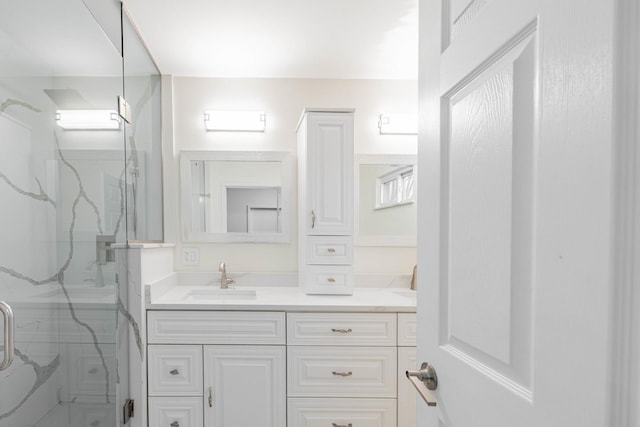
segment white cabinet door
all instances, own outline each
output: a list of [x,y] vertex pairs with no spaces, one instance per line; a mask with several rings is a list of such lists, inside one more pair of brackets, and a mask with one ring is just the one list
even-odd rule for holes
[[397,375],[398,385],[397,398],[398,412],[397,416],[398,423],[398,427],[416,427],[416,402],[417,396],[410,382],[406,378],[405,372],[409,370],[415,370],[417,365],[416,356],[416,347],[398,347],[398,371]]
[[305,217],[307,235],[351,235],[353,230],[353,113],[308,113],[307,118],[307,203]]
[[204,346],[204,399],[205,405],[204,418],[206,427],[239,427],[243,426],[282,427],[286,425],[286,352],[284,346]]

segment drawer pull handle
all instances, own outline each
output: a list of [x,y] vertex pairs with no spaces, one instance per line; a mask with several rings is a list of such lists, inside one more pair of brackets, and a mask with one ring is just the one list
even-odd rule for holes
[[332,427],[352,427],[352,423],[346,424],[342,424],[332,423]]
[[180,427],[180,426],[179,422],[175,421],[171,423],[170,426],[171,427]]
[[340,329],[332,328],[331,331],[333,332],[345,334],[353,332],[351,328],[345,329],[344,328]]
[[311,228],[314,229],[316,225],[316,215],[315,210],[312,210],[311,213],[312,217],[312,221]]
[[93,368],[89,370],[88,373],[91,374],[95,374],[99,371],[98,370],[97,368]]
[[342,372],[332,371],[332,374],[336,376],[346,377],[351,376],[352,376],[352,372],[351,371],[347,372]]
[[178,375],[179,373],[178,369],[174,369],[169,372],[172,375]]
[[333,278],[329,278],[326,280],[330,283],[334,283],[337,281]]
[[212,391],[212,387],[209,387],[208,390],[209,394],[208,395],[208,404],[210,408],[212,407],[213,399]]
[[332,248],[329,248],[328,247],[327,252],[332,253],[336,253],[336,249]]

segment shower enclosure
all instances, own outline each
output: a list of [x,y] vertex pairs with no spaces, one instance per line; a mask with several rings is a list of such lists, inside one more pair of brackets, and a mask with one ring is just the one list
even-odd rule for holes
[[162,241],[160,75],[120,3],[73,0],[0,1],[0,298],[7,304],[4,318],[5,334],[0,354],[0,365],[9,365],[0,372],[0,427],[98,427],[123,425],[128,416],[129,365],[144,357],[143,349],[135,345],[139,332],[135,321],[128,311],[127,245],[131,240]]

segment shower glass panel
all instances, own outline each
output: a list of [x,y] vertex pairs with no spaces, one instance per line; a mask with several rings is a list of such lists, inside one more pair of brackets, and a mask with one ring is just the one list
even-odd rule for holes
[[[12,305],[15,318],[15,360],[7,370],[0,372],[0,427],[75,427],[120,425],[121,410],[128,388],[126,357],[126,343],[117,344],[127,330],[125,291],[127,284],[125,256],[117,256],[113,245],[126,247],[127,233],[126,197],[127,177],[124,123],[118,123],[117,97],[123,94],[122,56],[80,0],[38,0],[16,1],[0,0],[0,201],[0,299]],[[105,116],[104,123],[90,118],[95,115]]]
[[131,108],[131,123],[125,126],[126,142],[127,168],[126,178],[127,184],[128,240],[163,241],[161,146],[161,81],[159,72],[125,11],[122,17],[125,96]]

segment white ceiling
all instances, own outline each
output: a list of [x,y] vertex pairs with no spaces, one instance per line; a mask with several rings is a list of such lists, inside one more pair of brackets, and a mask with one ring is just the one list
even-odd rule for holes
[[162,73],[180,76],[222,77],[378,79],[417,79],[418,49],[417,0],[158,0],[124,0],[124,4],[148,46]]

